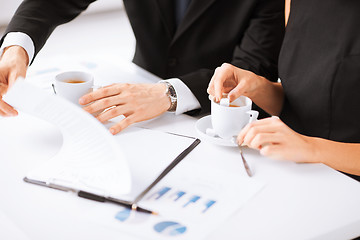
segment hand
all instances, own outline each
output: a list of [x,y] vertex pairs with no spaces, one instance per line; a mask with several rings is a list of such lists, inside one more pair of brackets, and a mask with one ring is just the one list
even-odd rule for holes
[[151,119],[160,115],[167,111],[171,104],[170,100],[166,94],[166,88],[165,84],[158,83],[160,84],[115,84],[99,89],[80,98],[79,103],[82,105],[91,104],[83,108],[86,111],[90,113],[97,113],[95,112],[106,110],[96,117],[100,122],[104,122],[118,116],[122,115],[126,116],[123,120],[110,128],[110,132],[115,135],[116,134],[130,125],[134,123]]
[[26,52],[22,47],[17,46],[14,46],[6,48],[0,60],[0,116],[8,117],[11,116],[15,116],[18,114],[16,110],[8,104],[2,100],[2,97],[14,83],[18,77],[25,77],[28,65],[28,56]]
[[265,156],[275,159],[286,160],[297,162],[314,162],[315,156],[315,145],[313,142],[313,138],[298,134],[286,125],[277,117],[271,117],[248,124],[240,133],[237,139],[239,144],[245,144],[251,148],[260,150],[260,153]]
[[258,81],[263,79],[259,76],[249,71],[241,69],[229,64],[225,63],[221,65],[223,66],[217,68],[214,75],[211,80],[207,91],[211,95],[215,97],[215,101],[218,102],[220,101],[224,93],[228,93],[228,97],[231,102],[243,95],[251,98],[260,83],[262,82]]

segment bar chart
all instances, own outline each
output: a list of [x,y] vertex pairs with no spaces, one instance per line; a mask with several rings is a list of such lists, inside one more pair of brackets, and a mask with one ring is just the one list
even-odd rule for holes
[[178,211],[185,210],[191,210],[192,214],[204,214],[206,213],[216,206],[217,200],[212,198],[207,197],[205,194],[198,194],[193,192],[189,192],[182,189],[177,189],[176,187],[162,186],[157,188],[154,192],[150,194],[146,201],[147,204],[156,205],[167,206],[172,208],[172,210],[178,209]]

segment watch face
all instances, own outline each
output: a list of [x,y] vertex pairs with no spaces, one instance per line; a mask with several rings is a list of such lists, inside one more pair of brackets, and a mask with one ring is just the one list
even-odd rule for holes
[[169,92],[170,96],[176,98],[177,96],[176,92],[173,86],[171,84],[169,87]]

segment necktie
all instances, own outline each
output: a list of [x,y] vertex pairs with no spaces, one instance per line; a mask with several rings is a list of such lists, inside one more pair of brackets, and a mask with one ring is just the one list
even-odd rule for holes
[[179,25],[184,17],[189,5],[191,1],[192,0],[175,0],[175,4],[176,22],[176,26],[180,26]]

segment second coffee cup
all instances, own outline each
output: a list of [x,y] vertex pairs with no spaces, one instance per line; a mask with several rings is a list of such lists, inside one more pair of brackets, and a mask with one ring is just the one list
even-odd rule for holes
[[93,76],[89,73],[77,71],[71,71],[67,72],[63,72],[55,76],[55,80],[54,89],[57,95],[58,95],[79,106],[79,99],[83,96],[93,91],[94,81]]

